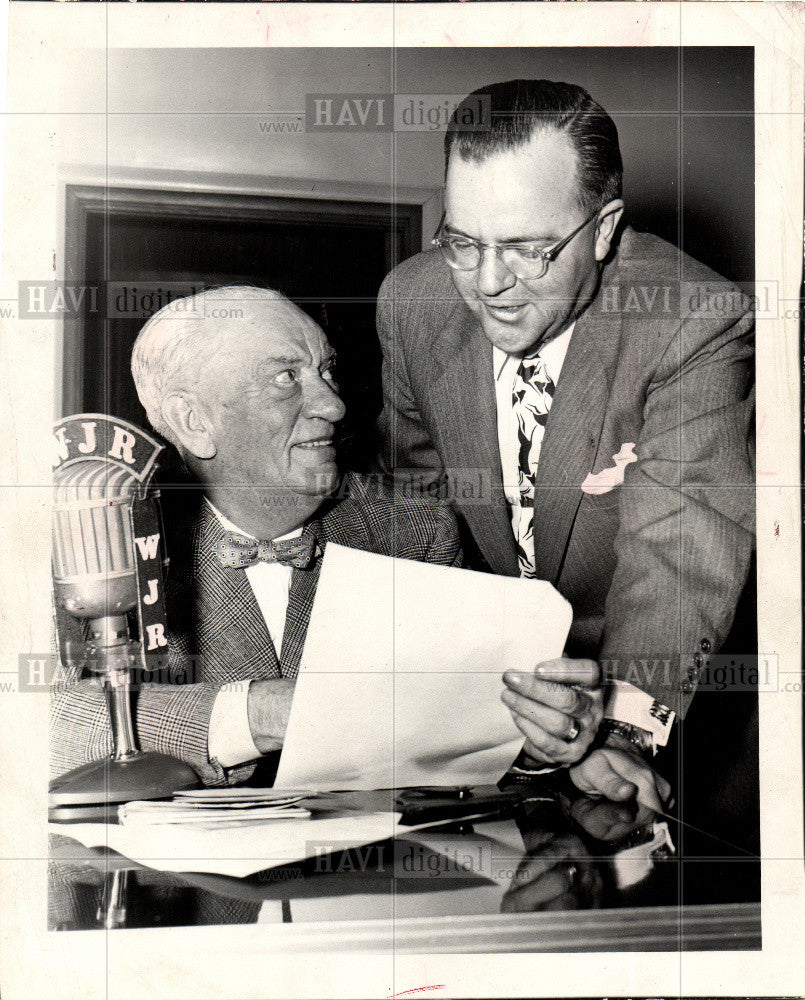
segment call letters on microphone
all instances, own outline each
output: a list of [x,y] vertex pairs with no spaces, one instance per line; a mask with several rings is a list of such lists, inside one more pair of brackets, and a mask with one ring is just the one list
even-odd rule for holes
[[124,469],[140,483],[139,494],[130,505],[132,536],[134,540],[138,594],[137,611],[140,636],[140,655],[143,668],[149,669],[148,654],[158,654],[167,648],[163,579],[162,529],[155,495],[147,491],[148,483],[156,467],[156,460],[163,447],[156,439],[129,422],[102,414],[82,414],[64,419],[54,424],[54,470],[79,462],[95,461],[106,464],[111,463]]

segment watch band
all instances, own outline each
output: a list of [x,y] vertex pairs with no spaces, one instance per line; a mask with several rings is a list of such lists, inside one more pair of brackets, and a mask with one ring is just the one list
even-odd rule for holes
[[603,718],[598,731],[605,735],[616,734],[628,740],[642,752],[653,755],[656,751],[653,735],[648,731],[634,725],[615,719]]

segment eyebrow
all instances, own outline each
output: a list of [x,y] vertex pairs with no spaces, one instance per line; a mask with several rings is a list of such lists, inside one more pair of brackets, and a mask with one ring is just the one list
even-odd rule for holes
[[283,364],[292,365],[302,364],[306,363],[308,359],[300,356],[273,356],[262,360],[261,365]]
[[[259,364],[259,367],[278,365],[286,365],[290,366],[299,365],[306,365],[310,363],[309,356],[273,356],[262,360]],[[321,363],[325,363],[335,359],[338,353],[331,349],[330,351],[322,355]]]
[[[529,235],[527,236],[514,236],[503,240],[497,241],[499,244],[518,243],[545,242],[551,243],[559,240],[561,237],[552,235],[544,236],[539,236]],[[447,224],[443,228],[451,234],[462,236],[470,240],[474,240],[475,238],[463,231]]]

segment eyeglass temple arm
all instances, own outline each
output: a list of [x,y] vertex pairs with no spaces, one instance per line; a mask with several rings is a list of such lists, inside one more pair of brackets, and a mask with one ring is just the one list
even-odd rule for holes
[[432,242],[439,238],[439,235],[442,229],[446,216],[446,208],[442,213],[438,224],[434,233],[433,237],[431,241]]
[[588,225],[590,221],[598,215],[600,209],[596,209],[593,213],[586,218],[577,228],[557,244],[549,249],[542,252],[543,258],[549,261],[553,261],[558,254],[583,228]]

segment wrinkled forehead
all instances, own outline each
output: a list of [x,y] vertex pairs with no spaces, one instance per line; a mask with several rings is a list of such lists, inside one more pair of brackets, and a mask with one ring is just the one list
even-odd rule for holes
[[236,349],[238,344],[252,356],[290,358],[317,363],[325,356],[331,353],[331,349],[323,331],[313,320],[294,304],[285,300],[255,300],[234,304],[241,307],[242,315],[233,325],[230,334],[234,342],[231,346]]

